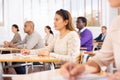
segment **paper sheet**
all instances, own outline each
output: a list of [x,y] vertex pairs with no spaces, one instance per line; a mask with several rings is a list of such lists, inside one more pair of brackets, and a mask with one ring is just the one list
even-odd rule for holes
[[[107,80],[107,77],[102,75],[91,74],[88,74],[84,75],[78,76],[77,80]],[[55,76],[50,79],[51,80],[68,80],[63,77],[64,76],[58,75],[60,76]]]
[[19,54],[15,54],[15,56],[26,57],[32,57],[34,55],[27,55]]

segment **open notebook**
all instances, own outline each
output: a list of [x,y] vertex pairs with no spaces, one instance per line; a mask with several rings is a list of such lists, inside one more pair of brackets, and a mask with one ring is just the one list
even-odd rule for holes
[[[80,76],[75,80],[107,80],[107,77],[102,75],[91,74],[87,74],[85,75]],[[66,79],[62,76],[58,75],[60,76],[55,76],[50,79],[51,80],[68,80]]]

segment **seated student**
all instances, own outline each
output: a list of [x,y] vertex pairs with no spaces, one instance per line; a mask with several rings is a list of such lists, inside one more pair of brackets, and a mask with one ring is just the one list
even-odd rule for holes
[[19,33],[17,32],[19,32],[19,28],[18,25],[14,24],[12,26],[12,31],[14,34],[14,35],[13,39],[9,42],[5,41],[4,44],[4,46],[9,47],[11,47],[12,44],[15,44],[21,41],[21,37]]
[[[54,23],[55,29],[59,31],[61,33],[56,34],[54,38],[54,39],[51,44],[46,47],[42,49],[36,50],[30,50],[30,51],[25,49],[23,50],[22,51],[23,54],[36,53],[39,55],[49,56],[54,57],[60,60],[60,62],[55,64],[58,66],[56,67],[59,67],[64,63],[70,59],[69,56],[72,55],[73,59],[74,62],[78,61],[75,59],[79,56],[80,52],[80,45],[79,36],[75,30],[75,29],[72,23],[72,18],[70,13],[66,10],[61,9],[57,11],[56,12],[54,20]],[[50,52],[54,50],[54,53],[50,53]]]
[[102,32],[98,37],[94,39],[94,42],[103,42],[106,36],[107,31],[107,27],[106,26],[102,26],[101,31]]
[[92,39],[93,41],[93,37],[92,34],[90,30],[86,28],[87,23],[87,19],[84,17],[78,17],[76,23],[76,25],[79,30],[78,32],[80,36],[81,46],[82,47],[86,47],[87,49],[87,51],[92,51],[93,46]]
[[[39,49],[44,47],[44,45],[43,41],[41,37],[38,33],[34,31],[34,23],[31,21],[26,21],[24,25],[24,32],[27,33],[27,34],[24,40],[12,46],[20,48],[33,49]],[[17,74],[25,74],[25,67],[15,67],[15,72],[16,70]],[[12,63],[15,64],[20,64],[23,62],[18,62],[16,63]]]
[[[109,78],[106,80],[120,80],[120,49],[119,51],[120,45],[120,38],[119,36],[115,36],[119,34],[120,34],[120,16],[119,16],[117,17],[115,18],[117,19],[114,19],[108,32],[104,41],[102,48],[99,53],[98,53],[90,60],[86,63],[84,64],[73,64],[67,63],[63,66],[61,70],[62,70],[64,76],[68,78],[68,80],[70,79],[75,80],[76,80],[77,77],[83,73],[97,73],[101,71],[101,67],[103,66],[107,66],[112,63],[115,62],[116,66],[118,71],[117,71],[113,74],[106,76]],[[110,5],[113,7],[118,7],[116,8],[120,7],[120,0],[109,0]],[[71,72],[69,69],[70,64],[72,67]]]
[[26,21],[24,25],[24,32],[28,34],[25,36],[24,40],[20,42],[15,44],[15,45],[12,46],[20,48],[33,49],[37,49],[45,47],[44,46],[43,40],[41,36],[35,31],[34,30],[34,23],[31,21]]
[[50,26],[45,26],[45,34],[46,32],[45,41],[45,46],[47,46],[52,42],[53,38],[53,33]]

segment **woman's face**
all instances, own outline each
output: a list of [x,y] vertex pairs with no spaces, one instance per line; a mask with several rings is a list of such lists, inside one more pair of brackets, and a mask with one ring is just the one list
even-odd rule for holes
[[65,20],[63,20],[62,16],[58,15],[60,14],[55,14],[54,23],[54,24],[56,30],[60,30],[66,28],[66,25],[69,23]]
[[120,0],[109,0],[110,5],[113,7],[120,7]]
[[13,25],[12,27],[12,32],[15,33],[17,32],[17,30]]
[[45,33],[50,33],[50,30],[49,29],[45,27],[45,30],[44,28]]

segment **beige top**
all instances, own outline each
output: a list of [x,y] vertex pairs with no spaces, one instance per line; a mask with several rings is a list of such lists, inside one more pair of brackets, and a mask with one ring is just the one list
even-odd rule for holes
[[113,62],[114,60],[116,65],[116,66],[119,71],[120,69],[120,35],[119,37],[120,33],[120,16],[118,16],[118,17],[114,19],[110,28],[103,43],[102,49],[97,53],[95,57],[93,57],[93,61],[94,60],[101,66],[106,66]]
[[14,45],[15,44],[21,41],[21,37],[19,33],[16,33],[11,41],[11,43],[12,41]]
[[50,35],[46,35],[45,38],[45,46],[47,46],[52,42],[54,37],[53,36],[51,33]]
[[[54,57],[58,59],[63,62],[69,61],[70,57],[70,54],[74,55],[73,56],[73,61],[76,61],[76,56],[77,58],[80,53],[80,44],[79,35],[76,33],[78,32],[72,31],[67,34],[66,35],[64,38],[60,39],[60,34],[57,34],[54,38],[54,39],[51,44],[41,50],[43,50],[44,49],[50,51],[50,52],[54,51],[54,53],[50,53],[50,56]],[[41,49],[37,50],[32,50],[31,53],[38,53]]]
[[20,42],[14,45],[17,46],[18,48],[22,48],[33,49],[37,49],[45,47],[44,46],[43,40],[41,36],[36,32],[35,31],[30,35],[26,35],[26,36],[23,41]]

